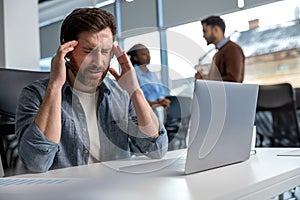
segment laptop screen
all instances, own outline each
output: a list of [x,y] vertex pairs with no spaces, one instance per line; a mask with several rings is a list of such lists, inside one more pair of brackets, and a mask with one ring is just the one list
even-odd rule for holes
[[249,84],[203,80],[196,80],[193,99],[190,134],[189,139],[186,167],[187,172],[203,171],[208,169],[243,161],[248,159],[250,154],[252,135],[254,123],[258,90],[258,85],[254,84]]

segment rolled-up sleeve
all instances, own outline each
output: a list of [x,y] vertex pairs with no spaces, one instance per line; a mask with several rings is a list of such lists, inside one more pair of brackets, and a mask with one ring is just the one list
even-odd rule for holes
[[51,166],[53,162],[55,155],[59,150],[58,144],[49,141],[46,137],[40,130],[35,123],[35,118],[39,110],[43,98],[42,89],[40,90],[36,87],[31,86],[23,89],[20,95],[16,112],[16,135],[19,141],[18,153],[26,167],[31,171],[36,172],[46,172]]
[[140,131],[137,125],[137,119],[136,117],[134,108],[132,104],[131,103],[130,109],[130,113],[129,111],[131,121],[129,123],[129,128],[128,132],[129,132],[132,143],[136,146],[137,146],[140,151],[145,155],[151,158],[162,158],[166,153],[168,149],[168,139],[166,130],[163,124],[161,123],[160,123],[158,131],[159,135],[157,138],[155,138],[147,136]]

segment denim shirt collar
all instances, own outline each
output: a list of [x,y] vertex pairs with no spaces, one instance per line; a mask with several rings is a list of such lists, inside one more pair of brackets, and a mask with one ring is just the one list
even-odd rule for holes
[[99,92],[100,93],[107,93],[109,95],[111,92],[110,88],[106,85],[109,85],[105,82],[107,82],[107,78],[104,78],[100,86],[98,86]]
[[216,46],[217,49],[221,49],[229,40],[229,37],[222,39]]
[[[99,91],[99,95],[101,93],[107,93],[109,95],[111,91],[110,90],[107,86],[108,85],[104,82],[106,82],[106,77],[102,82],[100,86],[98,86]],[[63,86],[62,90],[65,95],[66,93],[67,92],[72,92],[72,88],[68,79],[67,79],[64,85]]]

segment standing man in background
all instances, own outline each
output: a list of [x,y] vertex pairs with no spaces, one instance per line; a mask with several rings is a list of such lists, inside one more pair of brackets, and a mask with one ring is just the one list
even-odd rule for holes
[[203,79],[224,81],[237,82],[243,82],[244,78],[245,64],[245,57],[242,49],[240,46],[224,36],[225,30],[225,24],[223,20],[218,16],[211,16],[207,18],[202,20],[201,23],[203,27],[203,36],[207,42],[207,45],[211,44],[215,45],[218,51],[214,56],[210,69],[207,75],[203,75],[202,70],[197,71],[195,75],[195,79]]

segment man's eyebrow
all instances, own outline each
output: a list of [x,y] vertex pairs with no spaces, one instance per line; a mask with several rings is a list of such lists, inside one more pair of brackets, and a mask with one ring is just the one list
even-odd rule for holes
[[106,48],[101,49],[103,50],[111,50],[112,48],[113,47],[110,47]]
[[81,48],[88,50],[92,50],[98,48],[93,46],[87,45],[85,46],[84,46]]

